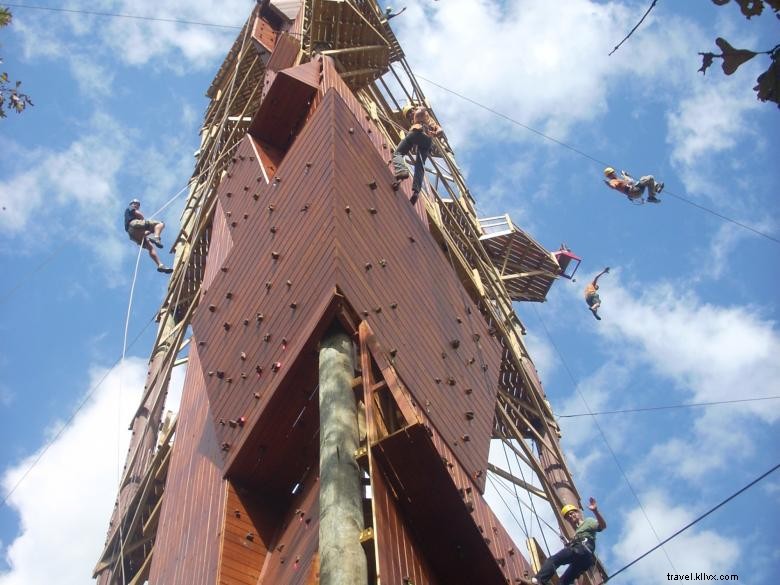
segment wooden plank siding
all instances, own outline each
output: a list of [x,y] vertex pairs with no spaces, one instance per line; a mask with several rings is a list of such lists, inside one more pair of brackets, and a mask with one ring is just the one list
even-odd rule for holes
[[[451,266],[409,204],[385,182],[378,182],[389,172],[338,95],[331,91],[284,159],[277,174],[281,182],[258,183],[259,164],[248,157],[238,158],[218,195],[236,227],[231,227],[235,244],[203,301],[212,310],[200,310],[192,322],[197,340],[205,344],[202,355],[214,422],[245,417],[251,429],[279,382],[289,371],[289,361],[305,344],[320,315],[311,311],[328,303],[336,286],[343,290],[348,302],[369,321],[385,347],[398,349],[398,371],[417,401],[427,407],[432,421],[456,450],[458,458],[470,473],[484,475],[492,423],[501,351],[462,288]],[[246,429],[218,424],[219,442],[239,450]],[[250,194],[254,185],[259,186],[257,201]],[[279,373],[270,372],[275,362],[282,363]],[[253,371],[258,365],[264,369],[259,379]],[[474,419],[466,421],[465,411],[474,411]],[[256,313],[263,313],[263,322],[256,323]],[[258,400],[252,396],[255,391],[264,395]],[[240,169],[253,167],[254,175]],[[377,181],[376,190],[368,184]]]
[[175,440],[165,491],[149,579],[149,583],[164,584],[213,585],[216,581],[223,515],[226,483],[221,476],[219,447],[208,412],[208,403],[197,347],[191,347]]

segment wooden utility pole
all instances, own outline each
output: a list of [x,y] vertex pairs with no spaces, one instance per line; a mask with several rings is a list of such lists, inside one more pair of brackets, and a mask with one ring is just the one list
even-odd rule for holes
[[323,340],[319,355],[320,460],[320,516],[319,537],[320,585],[364,585],[367,580],[366,557],[359,540],[363,527],[363,516],[360,471],[355,458],[359,445],[357,409],[351,383],[354,375],[352,342],[346,334],[340,331],[330,332]]

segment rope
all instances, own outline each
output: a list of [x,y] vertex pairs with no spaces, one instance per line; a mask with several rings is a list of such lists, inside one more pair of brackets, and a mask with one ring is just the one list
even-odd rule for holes
[[[660,537],[657,533],[640,499],[611,446],[597,418],[594,417],[593,420],[604,442],[629,489],[636,500],[646,520],[657,540],[660,542]],[[592,412],[586,399],[580,390],[578,385],[566,361],[552,337],[538,310],[534,306],[534,310],[550,342],[553,346],[571,380],[575,390],[585,406],[587,411],[592,414]],[[676,571],[674,564],[665,549],[662,549],[671,567]]]
[[[121,502],[122,486],[121,453],[121,432],[122,424],[121,417],[122,393],[123,389],[122,378],[120,375],[117,409],[117,464],[118,486],[117,507],[119,516],[119,556],[121,571],[123,585],[126,583],[126,579],[124,563],[124,548],[122,506]],[[122,364],[126,358],[127,344],[127,340],[135,288],[143,248],[139,246],[129,296],[124,331],[121,361]]]
[[689,523],[685,526],[657,545],[641,555],[605,579],[604,583],[610,580],[650,554],[700,521],[739,495],[744,492],[763,479],[780,468],[780,464],[777,464],[757,478],[722,501],[712,508]]
[[[5,505],[9,499],[41,459],[55,441],[60,437],[73,421],[77,415],[83,408],[92,396],[112,372],[122,362],[122,357],[120,356],[93,387],[89,389],[86,395],[63,425],[62,424],[58,430],[49,440],[39,454],[22,475],[7,493],[0,502],[0,506]],[[129,344],[127,349],[130,349],[156,318],[156,312],[143,328]]]
[[77,9],[73,9],[33,5],[4,3],[5,6],[16,8],[21,8],[46,11],[88,15],[105,17],[131,19],[147,21],[162,22],[200,26],[229,29],[241,29],[242,26],[218,24],[205,22],[174,19],[136,15],[117,13],[92,11]]
[[[609,166],[609,164],[577,148],[537,130],[455,91],[450,89],[420,75],[416,76],[429,83],[478,107],[527,130],[541,137],[567,149],[602,166]],[[664,193],[671,196],[699,209],[756,234],[776,243],[780,244],[780,239],[733,219],[718,212],[696,203],[686,198],[664,189]]]
[[706,406],[730,404],[738,403],[780,399],[780,395],[719,401],[673,405],[666,405],[650,407],[643,407],[631,409],[626,409],[607,411],[602,411],[586,413],[581,413],[558,415],[557,418],[572,418],[586,416],[592,416],[608,414],[618,414],[661,410],[681,408],[701,407]]

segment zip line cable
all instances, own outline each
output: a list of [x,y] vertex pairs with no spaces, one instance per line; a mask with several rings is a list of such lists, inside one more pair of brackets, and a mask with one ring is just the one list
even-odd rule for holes
[[[563,147],[579,155],[603,166],[609,166],[609,164],[563,141],[559,140],[487,106],[421,75],[417,74],[416,77],[433,85],[474,105]],[[205,22],[163,18],[117,13],[101,12],[20,4],[6,4],[9,7],[92,15],[105,17],[155,21],[200,26],[239,30],[243,27],[236,25],[227,25]],[[780,245],[780,239],[697,203],[665,189],[666,194],[686,203],[700,210],[745,229],[776,243]],[[650,12],[657,0],[655,0],[645,15]],[[637,26],[641,24],[644,16]]]
[[[639,497],[617,457],[596,417],[591,417],[599,432],[603,441],[611,455],[624,480],[639,506],[641,511],[652,531],[656,539],[660,542],[661,540],[650,519]],[[588,412],[592,414],[590,407],[582,392],[579,390],[579,386],[570,369],[567,362],[558,348],[538,310],[534,306],[534,311],[548,338],[560,359],[576,391],[586,408]],[[672,568],[676,571],[674,564],[665,549],[662,550]]]
[[[64,432],[98,389],[112,372],[122,361],[122,357],[120,356],[93,387],[89,389],[85,396],[70,416],[61,426],[58,430],[47,442],[44,447],[35,459],[3,498],[0,502],[0,506],[5,505],[8,500],[52,445]],[[156,316],[156,311],[155,313],[128,346],[129,350],[147,329],[155,320]]]
[[80,14],[113,18],[120,18],[147,21],[200,26],[215,28],[234,29],[240,29],[243,27],[235,25],[219,24],[206,22],[147,16],[95,11],[86,10],[23,4],[14,4],[4,2],[3,5],[8,7],[76,14]]
[[[570,150],[579,155],[603,166],[611,166],[606,162],[601,160],[577,148],[544,133],[518,121],[500,112],[482,104],[466,96],[437,83],[418,74],[416,77],[425,81],[480,108],[538,135],[543,138]],[[729,222],[742,228],[748,230],[780,245],[780,239],[713,210],[709,208],[696,203],[682,196],[669,191],[665,189],[664,194],[669,195],[690,205],[715,216],[724,221]]]
[[664,544],[668,542],[712,513],[756,484],[775,471],[780,467],[780,463],[773,467],[731,495],[703,514],[698,517],[654,547],[647,551],[614,573],[610,575],[605,579],[604,584],[650,554]]
[[556,418],[573,418],[587,416],[630,413],[674,409],[711,406],[749,402],[780,399],[780,395],[759,397],[740,399],[695,403],[672,405],[666,405],[606,411],[601,411],[586,413],[580,413],[556,415]]

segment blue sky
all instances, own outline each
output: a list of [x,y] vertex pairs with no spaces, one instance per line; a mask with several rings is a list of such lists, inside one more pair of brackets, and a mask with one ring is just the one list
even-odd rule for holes
[[[127,441],[125,430],[140,394],[155,327],[149,326],[96,391],[90,391],[121,355],[124,326],[137,250],[122,232],[121,214],[129,198],[140,197],[145,211],[158,209],[185,185],[191,173],[208,86],[237,31],[14,8],[14,24],[0,32],[4,69],[30,93],[36,106],[0,122],[0,259],[4,274],[0,291],[0,468],[4,495],[31,469],[0,511],[0,585],[51,583],[87,583],[103,541]],[[599,164],[420,80],[450,139],[483,216],[506,213],[550,250],[565,242],[584,259],[576,282],[558,281],[544,305],[516,305],[552,405],[558,415],[780,395],[778,284],[780,245],[665,195],[660,206],[633,206],[603,186]],[[778,22],[771,14],[745,21],[734,2],[720,9],[708,1],[660,2],[642,27],[611,57],[606,56],[645,11],[649,2],[568,0],[552,8],[543,0],[406,0],[407,11],[391,22],[416,73],[635,175],[654,174],[669,191],[780,239],[777,189],[780,110],[758,101],[751,88],[768,63],[759,56],[726,78],[717,63],[702,77],[698,52],[715,50],[714,39],[721,35],[737,47],[768,50],[778,42]],[[778,400],[597,416],[561,418],[564,446],[582,494],[597,496],[609,526],[599,540],[599,555],[613,572],[658,542],[645,516],[663,539],[780,461]],[[665,582],[667,572],[735,573],[747,584],[769,585],[780,567],[776,530],[780,475],[774,474],[639,564],[615,582],[648,584]],[[253,4],[247,0],[100,1],[39,4],[241,26]],[[131,314],[129,339],[141,333],[159,306],[166,280],[142,257]],[[581,298],[585,282],[606,265],[613,271],[602,279],[603,321],[595,322]],[[89,400],[36,465],[31,464],[89,393]],[[163,215],[169,243],[183,202],[180,197]],[[497,511],[522,543],[523,533],[494,495]]]

